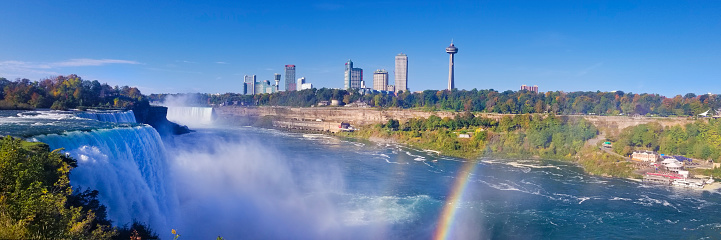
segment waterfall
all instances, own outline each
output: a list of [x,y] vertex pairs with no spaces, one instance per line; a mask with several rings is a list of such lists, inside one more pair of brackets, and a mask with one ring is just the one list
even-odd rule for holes
[[184,125],[197,127],[208,126],[212,124],[213,108],[207,107],[181,107],[169,106],[168,108],[167,119],[173,122],[178,123]]
[[47,143],[53,149],[64,148],[66,153],[78,161],[78,167],[71,171],[70,180],[74,187],[80,186],[100,191],[99,200],[107,207],[109,219],[113,220],[118,226],[128,223],[134,219],[148,224],[157,231],[163,231],[169,227],[168,222],[172,217],[172,212],[177,203],[170,187],[165,185],[169,180],[166,151],[160,136],[154,128],[146,125],[137,127],[95,130],[87,132],[77,131],[65,133],[61,135],[54,134],[37,136],[30,140]]
[[136,119],[132,110],[128,111],[118,112],[89,112],[87,111],[75,113],[76,116],[78,117],[97,120],[99,121],[119,123],[136,123]]

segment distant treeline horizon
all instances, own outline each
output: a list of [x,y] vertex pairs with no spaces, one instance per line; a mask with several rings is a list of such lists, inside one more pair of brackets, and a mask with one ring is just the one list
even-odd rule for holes
[[484,90],[427,90],[420,92],[400,92],[396,95],[380,92],[363,94],[353,89],[346,90],[322,88],[298,91],[282,92],[267,94],[245,95],[236,93],[214,94],[195,93],[191,94],[152,94],[147,97],[151,101],[162,102],[168,97],[172,97],[177,104],[177,99],[183,99],[184,104],[196,106],[202,105],[208,106],[227,105],[305,107],[318,106],[336,99],[342,105],[357,103],[371,107],[387,108],[391,107],[480,112],[508,114],[549,113],[567,115],[576,114],[674,116],[695,116],[707,112],[709,117],[721,112],[721,97],[715,94],[697,95],[693,93],[668,97],[657,94],[637,93],[619,91],[609,92],[574,92],[552,91],[537,93],[525,90],[514,91],[508,90],[501,92],[492,89]]
[[697,95],[693,93],[668,97],[659,94],[591,91],[566,92],[560,91],[552,91],[537,93],[525,90],[514,91],[508,90],[501,92],[492,89],[482,90],[427,90],[420,92],[402,91],[396,94],[384,92],[368,92],[364,94],[360,91],[355,89],[342,90],[325,88],[296,91],[286,91],[268,94],[245,95],[237,93],[213,94],[201,93],[187,94],[157,94],[143,95],[136,87],[120,86],[111,87],[107,84],[83,79],[76,75],[72,74],[65,76],[57,76],[35,81],[19,78],[13,81],[0,77],[0,109],[25,109],[42,108],[63,109],[93,107],[120,108],[128,108],[141,101],[164,102],[169,96],[175,104],[182,104],[190,106],[207,106],[230,105],[307,107],[323,105],[337,99],[339,105],[358,104],[371,107],[388,108],[392,107],[405,108],[420,108],[430,110],[447,110],[510,114],[549,113],[566,115],[575,114],[672,116],[695,116],[707,112],[708,116],[719,114],[721,110],[721,98],[715,94]]

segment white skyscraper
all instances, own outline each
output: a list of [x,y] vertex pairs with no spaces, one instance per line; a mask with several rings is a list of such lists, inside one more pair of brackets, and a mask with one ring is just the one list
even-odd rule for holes
[[373,73],[373,89],[376,90],[381,91],[385,91],[387,90],[388,80],[388,72],[384,70],[379,69]]
[[408,91],[408,58],[406,54],[400,53],[395,58],[395,91]]
[[245,75],[244,78],[244,82],[246,86],[246,90],[245,94],[252,95],[256,94],[257,93],[255,89],[257,87],[255,86],[256,80],[256,75]]

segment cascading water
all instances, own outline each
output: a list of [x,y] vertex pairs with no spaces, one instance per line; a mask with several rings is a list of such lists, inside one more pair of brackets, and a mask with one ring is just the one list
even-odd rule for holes
[[135,115],[131,109],[130,111],[116,112],[91,112],[87,111],[76,113],[75,114],[77,117],[91,119],[105,122],[122,123],[136,123]]
[[167,119],[173,122],[193,127],[199,127],[208,126],[212,124],[212,120],[213,108],[207,107],[184,107],[168,106]]
[[52,149],[64,148],[66,153],[78,160],[78,167],[73,170],[70,177],[73,185],[97,190],[101,192],[99,198],[108,208],[108,217],[118,225],[122,225],[136,220],[150,224],[154,229],[166,229],[173,209],[175,196],[170,188],[165,185],[169,181],[167,172],[166,151],[160,136],[153,127],[145,126],[95,130],[87,132],[78,131],[65,133],[61,135],[55,134],[36,136],[30,140],[47,143]]

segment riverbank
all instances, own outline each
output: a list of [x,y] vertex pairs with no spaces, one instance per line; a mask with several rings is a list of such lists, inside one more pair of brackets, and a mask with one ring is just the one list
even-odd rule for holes
[[[254,108],[235,107],[222,109],[220,115],[227,119],[242,117],[256,120],[254,125],[260,127],[283,128],[284,124],[302,130],[310,130],[315,133],[329,132],[330,135],[370,140],[375,142],[404,144],[416,148],[438,151],[444,155],[468,159],[477,159],[481,157],[488,157],[512,159],[537,159],[560,160],[577,164],[589,174],[608,177],[629,178],[641,179],[643,174],[635,171],[634,164],[615,152],[600,149],[599,143],[618,136],[617,132],[622,128],[651,122],[660,126],[675,127],[689,123],[685,120],[665,118],[598,117],[542,115],[538,114],[510,115],[481,114],[477,116],[470,112],[466,112],[437,115],[432,112],[416,112],[412,110],[405,110],[396,112],[387,110],[332,108],[282,108],[278,107]],[[349,124],[356,130],[352,132],[340,131],[343,124]]]
[[[449,144],[438,144],[438,135],[443,135],[442,132],[435,131],[422,133],[423,136],[413,137],[403,137],[399,134],[395,134],[391,131],[379,131],[380,129],[375,129],[371,126],[367,126],[359,130],[352,132],[328,133],[329,135],[336,136],[367,140],[379,143],[394,143],[407,145],[415,148],[429,150],[436,152],[441,155],[443,155],[473,160],[488,157],[513,160],[526,159],[537,159],[554,160],[574,163],[583,169],[587,174],[609,177],[639,179],[643,176],[633,173],[633,169],[628,163],[593,146],[587,146],[581,149],[576,155],[566,156],[556,156],[548,154],[544,156],[537,154],[533,154],[526,152],[518,152],[488,151],[494,148],[488,144],[482,144],[481,148],[476,147],[479,143],[475,142],[470,139],[461,139],[461,141]],[[453,146],[451,149],[443,146]]]

